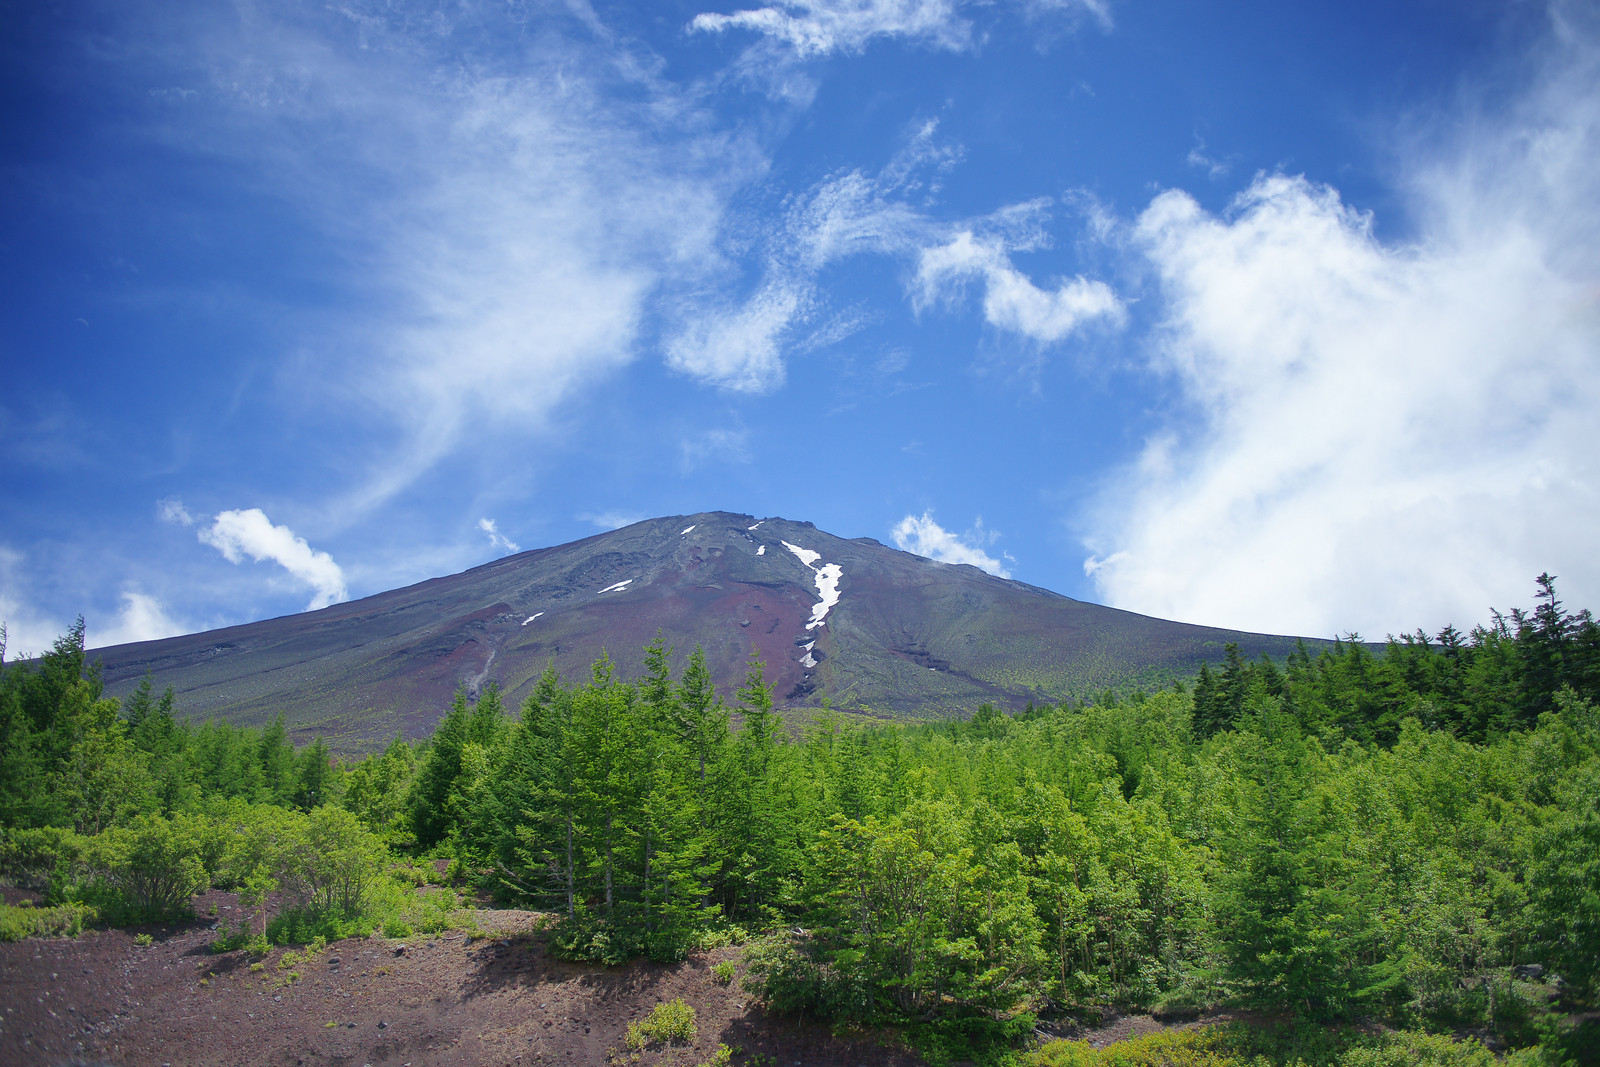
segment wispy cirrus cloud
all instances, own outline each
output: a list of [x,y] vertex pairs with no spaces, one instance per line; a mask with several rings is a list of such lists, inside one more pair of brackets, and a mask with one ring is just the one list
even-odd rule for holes
[[230,562],[238,564],[246,555],[256,562],[269,561],[279,564],[298,583],[311,587],[313,594],[306,610],[316,610],[348,599],[348,592],[342,570],[328,552],[312,549],[304,538],[297,535],[286,525],[274,525],[260,508],[223,511],[207,526],[198,531],[199,540],[217,549]]
[[838,52],[859,53],[875,38],[903,37],[936,48],[959,51],[971,41],[971,23],[958,15],[955,0],[782,0],[776,5],[727,14],[701,13],[690,22],[690,29],[699,32],[752,31],[790,48],[803,59]]
[[[782,0],[769,6],[726,14],[709,12],[697,15],[688,26],[694,32],[746,31],[755,33],[805,60],[835,53],[859,54],[876,39],[899,39],[941,50],[962,51],[972,46],[976,37],[972,22],[960,13],[960,8],[984,8],[992,5],[951,0]],[[1031,18],[1067,16],[1070,20],[1088,16],[1107,29],[1111,23],[1109,5],[1100,0],[1023,0],[1018,6]]]
[[[832,175],[793,200],[780,223],[767,234],[762,279],[752,295],[717,312],[702,312],[668,341],[669,362],[676,370],[729,390],[762,394],[779,388],[786,378],[786,354],[809,343],[812,321],[826,305],[818,278],[830,265],[852,256],[882,256],[915,266],[905,289],[912,308],[957,307],[972,288],[981,290],[985,321],[998,331],[1045,345],[1062,342],[1094,323],[1115,329],[1125,322],[1124,304],[1107,283],[1081,276],[1038,284],[1013,264],[1012,253],[1049,247],[1047,224],[1054,202],[1045,198],[1009,205],[980,218],[943,220],[911,201],[937,188],[937,176],[960,159],[960,148],[940,145],[935,138],[936,122],[918,126],[901,149],[876,176],[854,169]],[[850,331],[831,321],[831,343]]]
[[639,513],[616,510],[610,510],[601,512],[587,512],[574,516],[580,521],[586,522],[602,530],[608,530],[619,529],[641,521],[648,516]]
[[968,564],[1002,578],[1010,578],[1010,572],[1001,560],[989,555],[985,548],[997,538],[998,534],[984,529],[982,519],[977,519],[973,529],[964,534],[946,530],[935,521],[930,511],[925,511],[921,516],[907,515],[892,528],[891,537],[900,549],[948,564]]
[[1158,280],[1165,320],[1151,356],[1181,387],[1189,405],[1145,449],[1137,464],[1111,478],[1098,506],[1086,569],[1108,602],[1151,614],[1261,630],[1321,634],[1356,629],[1371,635],[1482,619],[1488,608],[1526,602],[1536,573],[1561,575],[1572,602],[1590,602],[1600,590],[1591,533],[1600,523],[1600,362],[1600,200],[1592,177],[1600,165],[1600,43],[1559,20],[1534,82],[1499,114],[1474,113],[1453,134],[1407,156],[1402,179],[1412,198],[1417,235],[1403,244],[1379,238],[1371,216],[1348,206],[1335,189],[1295,175],[1262,174],[1219,216],[1176,189],[1157,196],[1127,232]]
[[715,459],[733,463],[744,463],[750,461],[749,436],[745,430],[721,427],[709,429],[684,438],[679,445],[679,468],[682,473],[689,474]]
[[488,518],[482,518],[477,522],[477,527],[488,536],[491,546],[512,553],[516,553],[521,551],[520,545],[512,541],[500,532],[495,521]]
[[592,12],[569,23],[554,15],[532,29],[470,5],[445,10],[357,0],[330,8],[259,5],[237,13],[249,29],[180,4],[156,17],[145,6],[122,27],[126,62],[148,81],[187,88],[183,97],[151,97],[146,135],[184,159],[227,163],[282,215],[280,256],[313,260],[321,283],[340,292],[344,311],[282,324],[302,352],[284,360],[273,383],[299,420],[360,421],[366,450],[341,465],[368,470],[360,485],[338,495],[332,522],[352,521],[405,489],[473,436],[523,437],[553,430],[565,406],[640,357],[653,302],[686,287],[724,260],[714,241],[727,196],[762,167],[761,154],[744,135],[711,122],[694,92],[655,78],[652,60],[609,38]]

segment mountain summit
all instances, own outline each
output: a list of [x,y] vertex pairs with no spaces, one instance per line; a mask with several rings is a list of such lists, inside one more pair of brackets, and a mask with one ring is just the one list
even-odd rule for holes
[[523,552],[464,572],[311,612],[168,639],[98,649],[112,693],[131,688],[146,671],[176,692],[186,714],[257,724],[282,711],[296,734],[322,733],[343,749],[365,749],[401,730],[413,736],[429,732],[457,690],[497,682],[514,708],[551,661],[565,680],[581,679],[604,650],[625,678],[641,672],[643,648],[660,630],[682,660],[698,643],[719,689],[730,701],[753,651],[759,651],[778,707],[834,706],[898,718],[940,716],[989,702],[1005,708],[1190,674],[1235,640],[1247,656],[1287,653],[1294,640],[1170,622],[1075,600],[968,566],[941,563],[884,546],[871,538],[841,539],[804,522],[713,512],[653,519],[561,546]]

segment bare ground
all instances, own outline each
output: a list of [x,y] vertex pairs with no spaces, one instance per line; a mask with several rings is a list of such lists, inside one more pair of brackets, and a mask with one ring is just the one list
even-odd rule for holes
[[[481,911],[486,938],[350,939],[333,944],[299,970],[299,981],[286,982],[279,948],[255,972],[244,952],[211,953],[211,921],[148,929],[155,941],[141,948],[133,930],[92,930],[75,939],[35,939],[0,945],[0,1058],[3,1066],[87,1062],[132,1067],[171,1065],[372,1065],[514,1065],[699,1064],[724,1044],[735,1050],[734,1064],[908,1067],[920,1059],[869,1035],[837,1037],[825,1025],[772,1018],[754,1003],[738,982],[718,985],[710,967],[740,954],[738,948],[719,949],[670,966],[640,962],[613,969],[561,961],[548,955],[534,912]],[[688,1047],[647,1049],[636,1061],[625,1047],[626,1026],[672,998],[683,998],[698,1014],[698,1039]],[[215,904],[225,920],[238,907],[234,895],[214,892],[196,899],[202,913]]]
[[[535,912],[483,909],[478,920],[489,936],[346,939],[297,967],[299,980],[288,981],[281,948],[257,962],[242,952],[212,954],[213,920],[139,930],[91,930],[76,939],[50,938],[0,944],[0,1067],[90,1063],[132,1067],[269,1065],[273,1067],[439,1067],[446,1065],[694,1066],[710,1059],[720,1044],[734,1050],[734,1067],[912,1067],[925,1061],[880,1033],[835,1034],[825,1023],[776,1018],[754,1003],[737,978],[726,987],[714,980],[712,965],[741,956],[738,948],[723,948],[671,965],[637,962],[617,969],[567,962],[549,956]],[[673,998],[681,998],[697,1010],[698,1036],[692,1045],[634,1053],[624,1046],[627,1026]],[[1162,1021],[1146,1015],[1112,1015],[1079,1025],[1057,1024],[1040,1030],[1039,1037],[1086,1039],[1096,1047],[1157,1030],[1223,1021],[1233,1016],[1211,1015],[1188,1021]],[[200,913],[216,912],[225,922],[238,913],[235,895],[213,891],[195,899]],[[140,931],[154,936],[148,947],[135,943]],[[7,902],[29,894],[5,888]]]

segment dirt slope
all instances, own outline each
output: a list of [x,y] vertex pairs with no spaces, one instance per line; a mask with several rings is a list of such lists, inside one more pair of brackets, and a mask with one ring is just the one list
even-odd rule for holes
[[[253,974],[243,953],[211,954],[208,922],[156,931],[154,944],[139,948],[129,930],[92,931],[75,940],[45,938],[0,945],[0,1065],[108,1063],[119,1067],[289,1065],[579,1065],[622,1063],[695,1065],[710,1058],[720,1042],[736,1050],[734,1065],[910,1065],[923,1062],[901,1049],[833,1037],[825,1026],[773,1019],[752,1003],[737,979],[728,987],[715,982],[710,967],[739,953],[727,948],[674,965],[637,964],[611,969],[552,960],[534,931],[536,916],[528,912],[488,911],[480,922],[498,935],[472,941],[463,935],[396,942],[377,938],[340,941],[300,968],[300,980],[284,986],[276,949]],[[692,1047],[649,1050],[632,1062],[624,1041],[627,1026],[663,1001],[680,997],[697,1009],[700,1035]],[[196,900],[203,913],[214,903],[225,919],[237,904],[232,894],[212,893]]]

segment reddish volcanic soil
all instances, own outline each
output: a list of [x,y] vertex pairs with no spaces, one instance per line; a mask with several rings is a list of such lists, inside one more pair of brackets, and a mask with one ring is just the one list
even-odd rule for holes
[[[0,946],[0,1065],[107,1063],[121,1067],[209,1065],[602,1065],[620,1063],[695,1065],[710,1058],[720,1042],[735,1050],[734,1065],[913,1065],[922,1060],[869,1038],[837,1039],[825,1025],[774,1019],[753,1003],[736,978],[730,987],[715,983],[711,965],[740,956],[737,947],[718,950],[675,965],[639,963],[612,969],[557,961],[546,952],[533,912],[483,911],[479,917],[487,938],[350,939],[330,945],[285,986],[277,948],[257,973],[240,951],[213,956],[209,921],[156,930],[153,945],[137,947],[132,930],[93,930],[76,939],[33,939]],[[698,1012],[699,1038],[688,1048],[648,1050],[635,1062],[623,1042],[627,1026],[662,1002],[680,997]],[[225,919],[237,904],[232,894],[212,893],[196,899],[202,913],[215,903]]]

